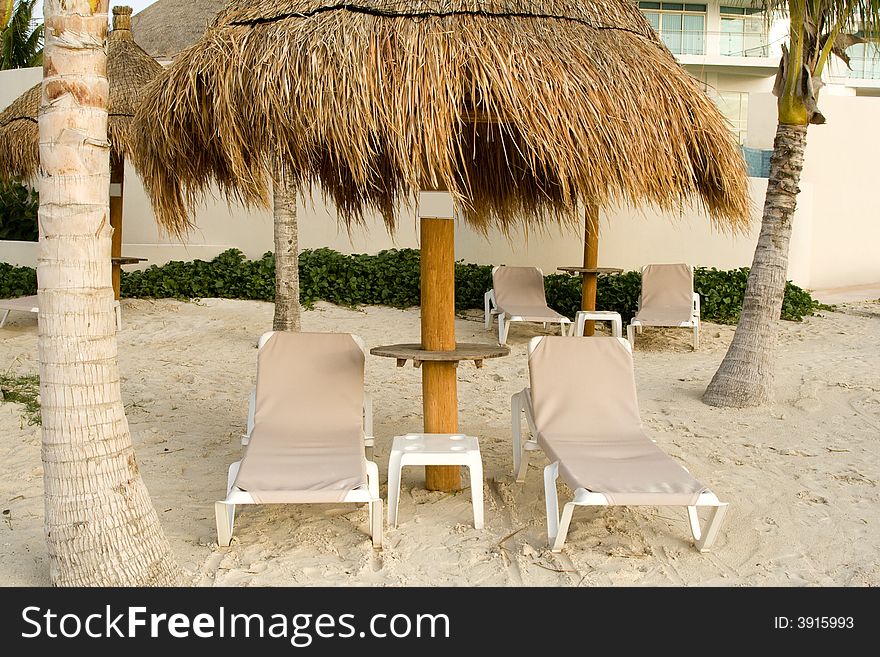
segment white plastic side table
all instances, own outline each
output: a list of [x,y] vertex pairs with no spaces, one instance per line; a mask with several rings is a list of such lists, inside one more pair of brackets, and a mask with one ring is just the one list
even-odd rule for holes
[[416,465],[454,465],[465,466],[469,469],[475,529],[482,529],[484,524],[482,461],[477,438],[460,434],[436,434],[412,433],[394,438],[388,468],[388,521],[391,526],[396,527],[400,489],[400,480],[402,467]]
[[585,321],[606,321],[611,323],[612,337],[622,337],[622,319],[619,313],[612,311],[582,311],[577,312],[575,320],[574,332],[573,335],[579,337],[583,337],[585,325]]

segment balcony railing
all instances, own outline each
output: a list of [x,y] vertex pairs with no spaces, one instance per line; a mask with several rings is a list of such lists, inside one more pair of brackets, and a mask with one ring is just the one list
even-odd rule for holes
[[723,56],[742,57],[770,57],[770,51],[768,35],[763,32],[720,32],[720,53]]
[[719,45],[719,52],[720,56],[741,57],[771,57],[769,40],[767,34],[760,32],[722,32],[677,30],[667,31],[661,29],[659,36],[663,42],[673,54],[682,55],[707,55],[707,42],[710,36],[717,38]]
[[880,57],[854,57],[850,59],[850,69],[846,69],[846,77],[851,78],[874,80],[880,80]]

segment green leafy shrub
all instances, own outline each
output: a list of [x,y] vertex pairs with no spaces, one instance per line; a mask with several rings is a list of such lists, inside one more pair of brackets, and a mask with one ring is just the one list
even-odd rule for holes
[[39,198],[38,193],[22,184],[14,181],[0,179],[0,240],[33,241],[38,241],[38,220]]
[[[373,255],[345,255],[326,248],[302,251],[299,262],[301,303],[308,308],[321,299],[341,306],[382,305],[401,308],[418,306],[420,298],[420,258],[418,249],[391,249]],[[274,256],[269,252],[257,260],[247,260],[240,251],[231,248],[210,261],[172,262],[142,270],[122,273],[122,293],[124,297],[157,298],[233,298],[272,301],[275,293]],[[695,290],[700,293],[702,319],[732,325],[738,321],[748,274],[747,268],[725,271],[697,267],[695,271]],[[619,312],[626,322],[636,313],[641,287],[640,272],[631,271],[617,275],[601,275],[598,280],[597,308]],[[491,287],[491,265],[455,263],[456,309],[482,309],[484,293]],[[571,318],[581,306],[581,278],[566,274],[552,274],[544,277],[548,305]],[[0,296],[11,297],[34,293],[37,281],[33,270],[0,264]],[[786,289],[781,317],[785,319],[798,321],[822,307],[805,291],[789,282]]]
[[27,267],[18,267],[4,263],[0,263],[0,298],[13,298],[23,296],[34,295],[37,291],[37,279],[35,269]]

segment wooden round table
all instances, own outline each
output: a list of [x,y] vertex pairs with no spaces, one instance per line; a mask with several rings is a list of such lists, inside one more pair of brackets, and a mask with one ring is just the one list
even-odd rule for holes
[[623,268],[602,267],[590,268],[579,266],[567,266],[565,267],[558,267],[557,270],[575,274],[590,274],[594,275],[605,274],[618,274],[624,272]]
[[[369,350],[372,355],[397,359],[397,367],[402,367],[411,359],[415,368],[420,368],[423,362],[428,364],[422,369],[424,430],[426,434],[446,434],[458,432],[458,420],[456,370],[459,361],[472,360],[478,369],[482,367],[484,359],[507,356],[510,352],[509,347],[493,344],[457,343],[453,350],[425,350],[420,343],[378,346]],[[430,490],[460,490],[459,466],[425,465],[426,487]]]
[[424,350],[422,344],[398,344],[374,347],[369,351],[373,355],[383,357],[396,358],[398,367],[403,367],[408,360],[412,360],[414,367],[419,368],[422,362],[445,362],[474,361],[477,368],[481,368],[484,359],[502,357],[509,355],[510,351],[506,346],[478,343],[458,343],[455,349],[450,351]]

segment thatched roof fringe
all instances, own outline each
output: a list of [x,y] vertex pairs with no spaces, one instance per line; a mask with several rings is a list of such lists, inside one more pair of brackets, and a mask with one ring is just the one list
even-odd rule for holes
[[[303,192],[315,185],[335,204],[344,223],[360,223],[367,212],[378,211],[392,230],[400,207],[424,188],[447,188],[470,223],[479,229],[575,221],[579,204],[652,203],[670,212],[693,200],[703,204],[718,227],[740,229],[748,223],[749,201],[745,168],[739,148],[719,111],[658,40],[637,7],[618,0],[365,0],[343,5],[312,0],[245,0],[229,5],[201,40],[183,53],[150,88],[136,118],[138,165],[161,225],[173,233],[185,232],[202,195],[216,183],[229,199],[249,205],[267,205],[272,159],[283,160],[295,185]],[[578,18],[566,22],[542,17],[542,13]],[[377,11],[350,11],[352,5]]]

